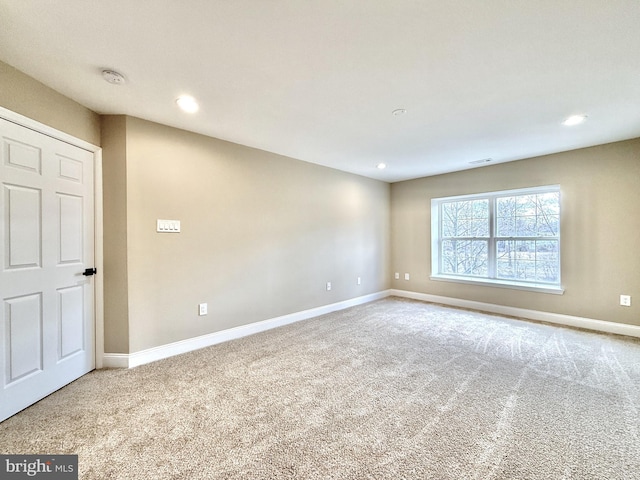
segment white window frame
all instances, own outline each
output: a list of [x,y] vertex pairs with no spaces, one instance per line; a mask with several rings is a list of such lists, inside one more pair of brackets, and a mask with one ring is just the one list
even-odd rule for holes
[[[431,258],[432,270],[430,280],[506,288],[556,294],[564,294],[564,289],[561,283],[561,272],[559,270],[558,283],[545,283],[496,278],[496,258],[495,246],[497,241],[514,239],[523,240],[557,239],[559,247],[559,265],[561,265],[561,231],[560,227],[556,237],[499,237],[495,236],[497,223],[495,212],[496,199],[501,197],[556,192],[560,193],[560,210],[562,202],[561,190],[559,185],[543,186],[481,193],[437,198],[431,199]],[[477,237],[488,240],[488,277],[483,277],[442,273],[442,260],[440,255],[443,231],[441,213],[441,205],[444,203],[471,200],[489,200],[489,218],[490,226],[489,237]]]

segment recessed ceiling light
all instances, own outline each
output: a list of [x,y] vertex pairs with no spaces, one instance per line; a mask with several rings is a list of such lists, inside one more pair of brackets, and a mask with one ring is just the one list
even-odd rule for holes
[[180,108],[184,111],[188,113],[193,113],[197,112],[199,108],[198,104],[194,98],[190,96],[185,95],[179,97],[176,102]]
[[376,167],[381,170],[386,168],[386,164],[384,163],[378,163]]
[[105,81],[112,84],[117,85],[121,85],[127,82],[124,76],[118,72],[111,70],[106,69],[102,71],[102,75]]
[[563,125],[568,126],[572,126],[577,125],[582,123],[586,120],[587,116],[588,115],[579,114],[581,115],[574,115],[570,116],[562,122]]
[[393,110],[392,113],[395,116],[400,116],[405,114],[406,113],[406,109],[404,109],[400,108],[400,109]]

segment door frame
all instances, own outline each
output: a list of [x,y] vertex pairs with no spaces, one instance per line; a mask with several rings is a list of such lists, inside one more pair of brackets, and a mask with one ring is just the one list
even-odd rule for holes
[[102,148],[63,132],[25,116],[12,111],[0,106],[0,118],[88,151],[93,154],[94,166],[94,261],[97,274],[93,276],[94,298],[94,341],[95,369],[103,368],[104,348],[104,317],[103,244],[103,204],[102,181]]

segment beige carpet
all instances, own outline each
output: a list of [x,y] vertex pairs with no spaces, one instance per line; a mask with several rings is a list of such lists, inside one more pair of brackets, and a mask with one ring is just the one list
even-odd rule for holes
[[82,479],[640,479],[640,341],[619,337],[602,335],[394,298],[389,298],[130,370],[96,371],[0,424],[0,453],[78,453]]

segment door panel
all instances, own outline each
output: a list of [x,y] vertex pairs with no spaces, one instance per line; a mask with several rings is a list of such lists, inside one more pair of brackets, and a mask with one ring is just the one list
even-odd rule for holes
[[27,188],[11,185],[4,185],[5,194],[6,226],[5,258],[7,267],[11,269],[40,266],[41,242],[40,228],[41,222],[40,214],[41,198],[41,191],[37,189]]
[[4,143],[6,163],[11,167],[20,168],[40,174],[41,169],[41,149],[34,145],[23,144],[9,138],[5,138]]
[[5,300],[5,306],[6,318],[9,328],[6,347],[8,351],[8,383],[14,382],[25,376],[42,370],[42,318],[41,297],[39,293]]
[[2,185],[0,235],[3,265],[0,271],[0,295],[3,305],[0,316],[0,421],[10,416],[93,369],[95,364],[94,329],[94,290],[91,277],[82,276],[85,269],[94,266],[94,242],[93,153],[4,120],[0,118],[0,139],[1,143],[0,180]]
[[83,198],[64,194],[58,194],[60,223],[59,227],[60,235],[60,243],[59,264],[72,263],[81,263],[83,258]]
[[79,286],[74,286],[58,290],[60,310],[60,338],[59,359],[63,359],[84,349],[84,322],[83,324],[84,301],[83,288]]

